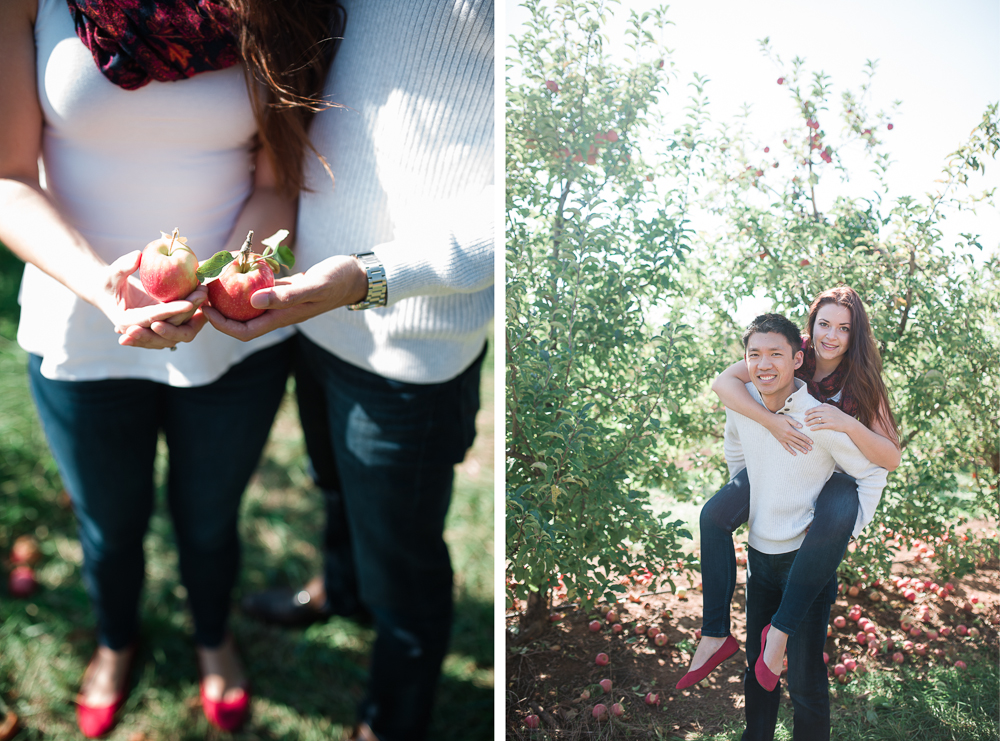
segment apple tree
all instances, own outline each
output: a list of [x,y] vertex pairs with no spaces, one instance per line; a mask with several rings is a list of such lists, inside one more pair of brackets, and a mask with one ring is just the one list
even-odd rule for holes
[[[704,165],[695,134],[689,147],[676,149],[655,167],[645,161],[639,149],[649,131],[651,110],[666,99],[670,68],[665,51],[654,34],[667,23],[663,10],[631,15],[627,31],[636,60],[622,64],[607,57],[602,29],[614,3],[573,0],[557,3],[551,12],[536,1],[524,3],[532,15],[509,56],[506,113],[506,517],[507,603],[527,601],[520,625],[521,640],[534,636],[547,619],[548,592],[561,578],[571,599],[578,598],[587,606],[625,591],[618,578],[642,567],[660,570],[669,561],[675,569],[686,534],[667,514],[654,515],[641,482],[649,469],[666,465],[655,457],[656,440],[684,433],[684,401],[697,392],[701,364],[689,326],[653,323],[649,312],[660,296],[684,294],[676,272],[691,248],[687,209],[693,170]],[[652,182],[670,167],[672,188],[657,195]],[[687,128],[697,130],[697,105]]]

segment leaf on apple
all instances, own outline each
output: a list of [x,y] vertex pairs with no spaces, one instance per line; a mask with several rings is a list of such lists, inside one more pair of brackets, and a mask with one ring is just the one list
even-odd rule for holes
[[203,282],[218,277],[222,270],[232,262],[236,258],[228,251],[224,250],[218,252],[208,259],[201,263],[196,273],[199,280]]
[[261,255],[267,260],[274,271],[278,272],[280,265],[289,268],[294,267],[295,260],[294,255],[289,247],[280,243],[289,235],[288,230],[282,229],[271,236],[261,241],[267,247]]

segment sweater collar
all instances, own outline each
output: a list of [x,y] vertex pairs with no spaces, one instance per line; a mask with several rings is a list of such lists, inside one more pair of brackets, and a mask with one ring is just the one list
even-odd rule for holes
[[[798,378],[794,378],[793,381],[796,390],[787,397],[781,409],[775,412],[777,414],[788,414],[798,412],[803,412],[815,404],[808,402],[814,398],[809,395],[807,383]],[[758,390],[752,383],[746,384],[748,390],[755,399],[763,405],[763,400]]]

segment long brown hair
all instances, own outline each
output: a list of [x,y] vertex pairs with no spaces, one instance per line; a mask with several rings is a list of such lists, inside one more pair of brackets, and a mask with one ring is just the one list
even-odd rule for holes
[[850,338],[847,350],[840,362],[844,365],[844,386],[849,387],[858,404],[858,417],[860,422],[870,428],[877,419],[898,446],[899,442],[898,426],[891,409],[887,390],[882,378],[882,361],[873,336],[867,312],[858,293],[850,287],[840,286],[820,293],[811,304],[806,325],[811,347],[817,313],[821,307],[827,304],[834,304],[847,308],[851,316]]
[[231,0],[238,19],[234,30],[242,59],[247,67],[247,83],[258,128],[259,143],[275,169],[279,193],[293,198],[304,188],[304,156],[307,151],[318,157],[332,180],[333,175],[328,164],[309,139],[309,125],[314,113],[336,105],[322,97],[326,76],[346,24],[346,13],[336,0]]

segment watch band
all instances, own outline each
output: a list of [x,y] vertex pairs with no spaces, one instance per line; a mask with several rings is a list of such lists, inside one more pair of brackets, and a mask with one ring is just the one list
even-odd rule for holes
[[354,254],[350,255],[357,259],[366,272],[368,283],[368,292],[366,297],[362,302],[348,306],[348,310],[361,310],[385,306],[387,302],[387,284],[385,271],[381,262],[373,252]]

